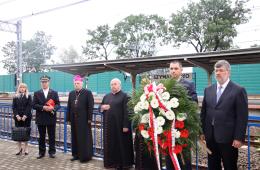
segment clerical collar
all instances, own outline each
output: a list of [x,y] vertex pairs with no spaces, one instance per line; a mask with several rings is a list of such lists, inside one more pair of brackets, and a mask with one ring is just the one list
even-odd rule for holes
[[80,90],[75,90],[76,93],[80,93],[82,91],[82,87]]

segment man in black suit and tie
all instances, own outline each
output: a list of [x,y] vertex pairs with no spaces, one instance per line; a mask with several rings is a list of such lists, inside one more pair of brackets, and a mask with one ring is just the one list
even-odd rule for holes
[[246,90],[242,87],[234,83],[229,79],[231,70],[230,65],[226,60],[219,60],[215,65],[215,75],[217,83],[210,86],[205,89],[201,112],[201,117],[202,127],[204,135],[201,135],[201,139],[206,140],[207,146],[211,151],[213,153],[208,155],[208,170],[221,170],[221,160],[223,161],[224,169],[227,170],[237,170],[238,148],[240,148],[244,139],[247,125],[248,117],[248,102]]
[[[169,68],[171,77],[181,84],[187,91],[188,95],[192,101],[198,103],[197,93],[196,92],[194,83],[181,77],[183,69],[182,66],[181,62],[177,61],[172,61]],[[191,159],[191,153],[189,153],[189,156],[185,157],[184,158],[184,163],[182,160],[180,157],[179,155],[178,157],[179,163],[182,170],[192,170]],[[166,166],[167,170],[173,170],[173,164],[169,155],[167,155],[166,158]]]
[[49,88],[49,83],[50,79],[47,75],[43,75],[40,79],[42,89],[38,91],[35,92],[33,98],[33,107],[36,111],[36,123],[38,127],[39,135],[39,155],[36,159],[42,159],[45,155],[46,147],[45,143],[46,129],[47,129],[49,140],[49,157],[51,158],[55,158],[56,149],[55,148],[55,139],[56,117],[56,111],[59,109],[60,105],[59,97],[57,92]]

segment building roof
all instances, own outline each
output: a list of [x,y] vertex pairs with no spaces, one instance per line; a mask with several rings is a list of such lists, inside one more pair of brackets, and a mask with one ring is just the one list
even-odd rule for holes
[[139,74],[144,72],[160,68],[165,68],[169,67],[169,63],[174,60],[177,60],[182,62],[183,67],[192,67],[196,66],[201,67],[211,74],[213,72],[216,61],[225,59],[232,64],[251,64],[260,63],[260,48],[249,48],[245,49],[241,49],[212,52],[199,53],[185,54],[172,55],[160,56],[148,57],[129,59],[112,60],[102,61],[96,61],[79,63],[69,64],[43,65],[47,67],[64,72],[70,73],[74,75],[79,74],[83,76],[98,73],[117,70],[129,73],[133,75]]

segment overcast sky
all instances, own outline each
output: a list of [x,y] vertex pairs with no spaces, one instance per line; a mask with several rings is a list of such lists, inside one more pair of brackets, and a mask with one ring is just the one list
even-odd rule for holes
[[[192,0],[90,0],[80,4],[57,10],[51,12],[22,19],[22,34],[23,40],[29,40],[36,31],[43,31],[52,36],[52,44],[57,47],[56,57],[62,51],[60,50],[67,48],[71,45],[81,54],[81,47],[84,43],[86,39],[86,29],[94,29],[99,25],[108,24],[112,26],[129,15],[134,14],[157,14],[166,18],[191,1]],[[82,0],[0,0],[0,20],[15,22],[17,18],[57,7],[81,1]],[[256,43],[260,44],[260,20],[256,17],[260,16],[260,0],[250,0],[248,5],[252,10],[252,17],[249,23],[239,26],[239,33],[237,38],[235,38],[235,43],[242,48],[247,48]],[[161,48],[157,55],[163,55],[171,53],[190,53],[195,51],[187,46],[183,46],[180,50],[174,50],[167,48]],[[0,31],[0,48],[9,41],[16,40],[16,35],[6,32]]]

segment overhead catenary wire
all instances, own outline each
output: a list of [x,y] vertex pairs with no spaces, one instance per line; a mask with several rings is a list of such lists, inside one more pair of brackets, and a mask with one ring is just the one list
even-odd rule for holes
[[54,11],[58,10],[72,6],[87,2],[88,1],[90,0],[83,0],[79,1],[72,3],[64,5],[49,9],[33,13],[35,12],[30,13],[32,14],[28,14],[23,16],[10,19],[9,19],[5,21],[11,22],[24,19],[35,16],[43,14]]

